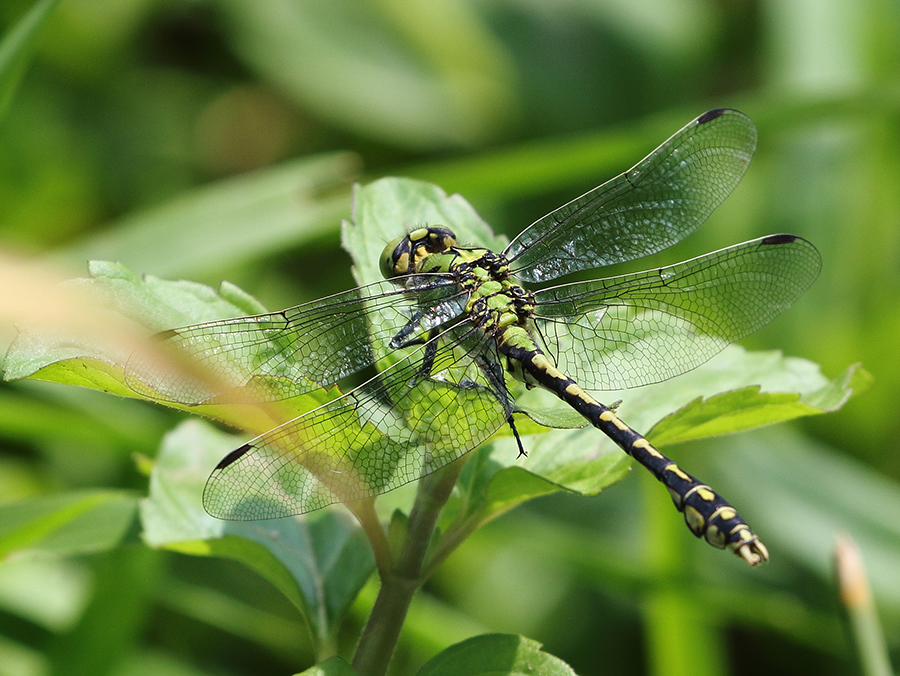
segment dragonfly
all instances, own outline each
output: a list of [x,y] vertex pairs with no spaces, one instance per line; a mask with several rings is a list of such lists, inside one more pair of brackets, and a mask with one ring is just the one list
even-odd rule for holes
[[756,148],[757,132],[750,118],[733,109],[714,109],[694,119],[635,166],[532,223],[500,253],[459,242],[450,224],[423,224],[387,245],[379,263],[385,279],[277,312],[209,322],[162,332],[156,339],[217,378],[212,381],[195,378],[136,352],[125,367],[128,386],[143,396],[190,405],[246,400],[281,401],[338,383],[352,382],[328,401],[263,433],[228,454],[214,469],[203,492],[203,507],[214,517],[233,520],[271,519],[301,514],[333,504],[370,498],[418,479],[453,462],[508,425],[525,455],[513,414],[519,412],[513,391],[535,388],[548,390],[608,437],[664,485],[691,532],[716,547],[731,550],[752,566],[768,559],[768,551],[737,510],[709,486],[680,468],[590,392],[625,389],[660,382],[691,370],[777,316],[805,292],[818,275],[822,262],[814,245],[799,236],[775,233],[672,265],[606,278],[545,285],[563,276],[636,259],[668,248],[696,229],[739,183]]

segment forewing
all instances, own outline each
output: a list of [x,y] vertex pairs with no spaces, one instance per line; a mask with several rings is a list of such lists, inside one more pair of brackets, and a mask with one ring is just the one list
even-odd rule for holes
[[[125,366],[126,381],[133,390],[146,397],[192,405],[252,400],[257,402],[283,400],[338,382],[343,378],[370,366],[387,351],[385,346],[401,328],[413,322],[414,332],[423,332],[452,318],[462,309],[457,286],[447,276],[421,275],[403,279],[403,286],[387,281],[367,285],[274,313],[211,322],[161,332],[147,348],[135,352]],[[427,311],[419,312],[422,294],[427,293],[430,305]]]
[[477,365],[475,356],[483,340],[477,328],[462,336],[463,327],[447,331],[434,359],[431,377],[425,377],[422,371],[426,350],[420,346],[385,371],[340,398],[261,435],[230,454],[214,469],[204,492],[204,507],[214,517],[232,520],[249,520],[277,518],[311,511],[336,502],[344,502],[374,496],[406,484],[447,465],[488,438],[507,419],[502,403],[491,391]]
[[814,282],[822,263],[816,248],[806,240],[792,235],[776,235],[746,242],[681,263],[653,270],[600,280],[562,285],[537,292],[535,326],[538,341],[560,368],[587,389],[606,390],[628,388],[666,380],[701,365],[730,343],[751,333],[782,312]]
[[696,118],[631,169],[559,208],[535,222],[514,239],[505,252],[514,274],[526,282],[541,282],[582,270],[596,268],[649,255],[673,245],[698,227],[733,190],[743,175],[756,148],[757,134],[753,122],[739,111],[718,108]]

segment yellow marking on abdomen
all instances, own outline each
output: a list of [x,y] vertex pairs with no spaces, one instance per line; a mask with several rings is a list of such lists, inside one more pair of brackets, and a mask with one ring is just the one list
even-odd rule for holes
[[[716,498],[716,494],[710,489],[706,487],[701,487],[696,491],[699,496],[704,500],[708,502],[712,501]],[[734,514],[724,517],[727,518],[731,518],[736,515],[736,511]]]
[[568,378],[554,366],[552,362],[542,353],[537,353],[532,359],[532,363],[539,369],[552,378],[559,380],[567,380]]
[[581,388],[575,383],[572,383],[566,387],[566,393],[572,396],[580,396],[582,392]]
[[674,473],[682,479],[686,481],[690,481],[691,477],[682,470],[674,463],[666,467],[665,470]]
[[636,448],[643,449],[651,455],[657,458],[663,458],[662,454],[653,446],[652,446],[648,440],[642,437],[634,442],[632,446]]
[[607,409],[600,414],[600,419],[606,422],[610,422],[620,430],[623,431],[631,430],[625,423],[609,410]]

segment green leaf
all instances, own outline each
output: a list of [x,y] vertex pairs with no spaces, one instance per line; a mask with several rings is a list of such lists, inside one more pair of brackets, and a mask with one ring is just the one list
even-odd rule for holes
[[[569,429],[582,428],[589,424],[585,418],[569,407],[564,408],[554,407],[548,407],[536,408],[517,405],[515,412],[524,414],[538,426],[559,429]],[[524,424],[518,426],[520,433],[528,433],[524,431],[532,427]]]
[[134,540],[138,504],[136,496],[122,491],[96,490],[75,492],[29,499],[0,506],[0,558],[20,550],[39,550],[71,555],[111,550]]
[[[228,286],[228,300],[206,285],[183,281],[166,281],[150,275],[136,275],[119,262],[91,261],[88,268],[89,278],[72,280],[62,285],[82,294],[88,301],[132,320],[152,332],[191,323],[244,315],[249,306],[260,307],[257,302],[241,292],[242,307],[229,301],[240,296],[233,285]],[[102,331],[98,329],[87,335],[60,334],[48,326],[24,326],[11,346],[4,361],[4,378],[9,381],[27,378],[90,386],[90,382],[116,381],[120,384],[116,393],[135,396],[122,379],[121,368],[130,355],[132,345],[104,344]],[[72,360],[71,370],[84,369],[80,378],[59,370],[40,373],[48,366]]]
[[200,556],[222,556],[240,561],[268,580],[303,612],[319,647],[330,641],[352,602],[374,569],[371,551],[361,529],[346,511],[336,509],[319,511],[300,517],[259,522],[228,522],[215,519],[203,512],[202,491],[209,473],[219,460],[243,442],[240,438],[217,431],[201,421],[191,420],[184,423],[166,437],[151,476],[150,493],[140,506],[144,540],[148,545]]
[[619,481],[627,475],[630,459],[593,427],[570,431],[552,432],[524,437],[522,441],[528,455],[520,458],[518,448],[513,439],[502,439],[480,449],[469,459],[459,478],[456,489],[441,518],[467,520],[466,529],[473,529],[497,517],[524,502],[541,496],[558,492],[573,492],[585,495],[595,495],[605,488]]
[[[27,378],[86,387],[126,397],[142,397],[197,414],[204,415],[247,430],[262,432],[313,408],[331,398],[321,391],[264,405],[242,405],[214,404],[198,406],[183,405],[168,401],[161,392],[156,396],[141,396],[128,385],[123,369],[136,347],[144,345],[131,336],[117,332],[104,333],[104,323],[97,319],[82,331],[62,330],[42,325],[23,326],[3,362],[4,378],[9,381]],[[118,263],[93,261],[89,265],[90,278],[73,280],[64,285],[83,295],[92,306],[103,307],[98,317],[109,317],[108,325],[118,326],[123,316],[152,332],[200,322],[259,313],[265,309],[256,299],[232,284],[223,283],[219,290],[195,282],[162,280],[151,275],[139,276]],[[146,389],[153,393],[153,383],[147,383]]]
[[60,0],[39,0],[8,34],[0,40],[0,120],[8,109],[17,88],[23,76],[40,34],[41,30]]
[[[753,360],[765,362],[771,370],[765,375],[769,388],[780,388],[794,391],[764,392],[760,385],[725,392],[705,398],[699,397],[657,423],[648,436],[659,446],[742,431],[806,416],[832,412],[838,409],[852,396],[868,389],[872,377],[858,365],[853,365],[831,382],[822,382],[821,375],[812,363],[790,358],[771,359],[779,353],[744,353],[741,365],[748,375],[753,372],[752,364]],[[808,369],[804,375],[798,372],[803,369]]]
[[417,674],[421,676],[574,676],[575,672],[560,659],[540,650],[541,644],[525,637],[508,634],[490,634],[475,637],[451,646],[427,662]]

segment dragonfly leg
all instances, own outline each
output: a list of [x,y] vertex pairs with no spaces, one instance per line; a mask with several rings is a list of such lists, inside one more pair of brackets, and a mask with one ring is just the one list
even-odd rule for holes
[[517,458],[527,457],[527,453],[524,449],[521,438],[516,427],[512,413],[507,417],[507,423],[510,427],[513,433],[515,439],[517,443],[519,451]]
[[506,421],[514,435],[519,451],[518,457],[527,457],[527,453],[524,448],[513,418],[513,400],[508,390],[502,368],[497,361],[489,359],[482,353],[477,360],[477,364],[484,374],[492,392],[503,405],[506,415]]
[[438,346],[437,341],[431,340],[426,344],[421,367],[419,373],[419,378],[427,378],[431,375],[433,368]]
[[[390,346],[394,349],[409,347],[424,344],[425,346],[422,364],[418,372],[413,378],[413,383],[419,382],[430,377],[432,372],[438,348],[438,342],[432,339],[437,335],[437,329],[432,329],[425,338],[417,338],[406,341],[400,340],[405,331],[399,332],[391,341]],[[404,327],[404,330],[414,323],[412,321]],[[407,330],[406,335],[410,334]]]
[[419,309],[390,341],[389,346],[392,349],[398,349],[423,344],[427,339],[420,336],[410,338],[414,331],[416,331],[423,316],[423,312]]

